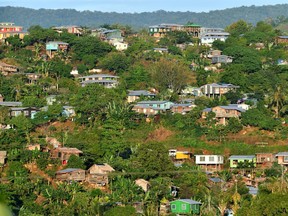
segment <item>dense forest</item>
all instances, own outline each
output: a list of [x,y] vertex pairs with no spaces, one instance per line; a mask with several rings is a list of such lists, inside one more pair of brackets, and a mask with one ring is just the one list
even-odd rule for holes
[[250,23],[255,24],[261,20],[265,20],[270,18],[274,19],[281,16],[288,16],[288,4],[278,4],[280,5],[268,6],[259,6],[241,7],[222,10],[216,10],[214,11],[197,13],[193,12],[174,12],[162,11],[162,10],[153,12],[133,13],[124,13],[92,11],[77,11],[73,9],[60,9],[56,10],[48,9],[41,9],[37,10],[19,7],[0,7],[0,20],[14,22],[18,25],[23,25],[26,29],[32,25],[40,25],[44,27],[47,27],[63,25],[78,25],[92,27],[96,27],[104,23],[112,24],[115,23],[119,23],[131,26],[135,28],[146,28],[150,25],[153,25],[161,23],[173,23],[182,24],[191,21],[206,27],[221,27],[223,28],[240,19],[242,19]]
[[[168,205],[179,199],[192,199],[202,204],[199,210],[203,216],[228,215],[228,210],[237,215],[288,215],[288,181],[287,168],[279,164],[277,160],[260,166],[248,161],[240,162],[231,168],[230,155],[253,155],[257,153],[275,154],[281,152],[287,153],[288,133],[288,62],[287,41],[276,40],[283,34],[269,23],[261,21],[254,25],[240,19],[225,28],[231,34],[225,41],[215,40],[211,46],[204,45],[185,32],[171,32],[159,40],[149,35],[147,31],[140,31],[136,34],[126,31],[124,26],[117,26],[125,32],[124,41],[129,45],[126,51],[120,51],[106,41],[91,35],[88,31],[79,36],[64,31],[60,34],[52,29],[39,26],[31,26],[23,40],[17,36],[9,37],[0,46],[0,63],[17,67],[18,71],[0,75],[0,93],[7,103],[22,103],[23,108],[38,109],[33,118],[23,114],[11,115],[18,107],[0,106],[0,153],[8,153],[0,166],[0,215],[34,216],[59,215],[137,216],[176,215]],[[146,90],[155,92],[155,101],[168,101],[178,104],[186,100],[194,101],[195,107],[185,113],[176,113],[169,110],[148,116],[133,109],[140,100],[152,100],[143,95],[131,104],[127,102],[129,90]],[[86,173],[96,164],[100,166],[107,163],[114,169],[107,175],[106,185],[92,185],[87,178],[60,178],[64,170],[76,171],[76,177],[82,173]],[[204,119],[202,114],[206,108],[227,106],[243,99],[249,108],[239,116],[229,118],[226,124],[220,124],[212,110]],[[237,85],[237,89],[217,97],[196,96],[191,93],[185,95],[182,90],[192,87],[197,88],[210,83],[226,83]],[[91,69],[102,69],[102,73],[119,76],[119,84],[114,88],[107,88],[96,83],[85,86],[81,85],[79,76],[91,75]],[[194,159],[195,155],[214,155],[225,158],[220,169],[209,172],[197,165]],[[234,59],[230,63],[213,64],[207,54],[216,50]],[[67,45],[67,50],[56,50],[53,56],[48,56],[46,44],[52,41]],[[194,155],[179,161],[168,154],[170,149],[181,149]],[[60,146],[69,150],[77,148],[81,153],[73,154],[64,160],[55,152]],[[135,182],[140,179],[149,182],[149,189],[144,189]],[[73,107],[75,114],[65,115],[64,107]],[[153,48],[166,47],[166,52],[156,52]],[[257,189],[257,193],[250,193],[248,186]],[[71,74],[72,69],[78,70],[78,77]],[[38,79],[31,80],[30,75],[37,75]],[[49,104],[47,99],[52,97],[56,99]]]

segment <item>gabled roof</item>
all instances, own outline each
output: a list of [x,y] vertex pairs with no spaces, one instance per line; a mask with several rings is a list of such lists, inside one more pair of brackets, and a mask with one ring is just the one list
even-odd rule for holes
[[255,158],[255,155],[231,155],[229,158],[229,160],[236,160],[234,159],[238,160],[236,159],[252,160]]
[[282,156],[288,156],[288,152],[280,152],[274,156],[277,156],[275,157]]
[[65,147],[62,147],[54,149],[60,152],[63,152],[73,154],[73,153],[76,154],[82,154],[83,152],[76,148],[69,148]]
[[106,163],[103,164],[95,164],[91,166],[88,170],[89,170],[93,167],[96,166],[103,171],[108,172],[116,171],[108,164]]
[[217,177],[213,177],[215,178],[209,178],[209,181],[210,179],[213,183],[217,183],[224,182],[221,178]]
[[71,173],[69,172],[79,171],[77,170],[81,171],[80,170],[82,171],[84,169],[76,168],[69,168],[55,172],[58,174]]
[[190,204],[200,204],[200,205],[203,203],[190,199],[180,199],[176,200],[169,202],[172,203],[176,201],[179,201],[184,202]]
[[238,107],[231,105],[233,106],[227,105],[229,106],[218,106],[220,107],[227,110],[238,110],[240,112],[244,112],[247,111],[243,109],[239,107]]

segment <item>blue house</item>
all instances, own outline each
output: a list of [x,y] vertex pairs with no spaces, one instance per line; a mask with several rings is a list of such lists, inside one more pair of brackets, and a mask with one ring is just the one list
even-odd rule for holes
[[63,51],[61,52],[67,51],[68,47],[69,44],[61,41],[51,41],[46,43],[46,53],[51,59],[57,51]]
[[139,101],[133,108],[133,110],[139,113],[142,113],[148,116],[151,115],[155,115],[159,113],[160,112],[166,112],[166,111],[171,109],[174,104],[173,102],[167,101]]

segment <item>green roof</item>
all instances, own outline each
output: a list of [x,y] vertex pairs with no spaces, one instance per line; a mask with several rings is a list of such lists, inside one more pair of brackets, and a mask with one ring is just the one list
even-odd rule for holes
[[201,27],[201,25],[195,24],[191,23],[193,24],[188,24],[190,23],[186,24],[183,26],[188,27]]

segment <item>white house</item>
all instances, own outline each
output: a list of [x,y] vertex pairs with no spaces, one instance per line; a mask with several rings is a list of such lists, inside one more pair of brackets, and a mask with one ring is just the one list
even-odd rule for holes
[[206,32],[208,33],[203,34],[200,39],[201,39],[201,44],[210,46],[215,40],[225,41],[228,37],[230,34],[227,32]]
[[120,77],[107,74],[97,74],[93,75],[80,77],[78,78],[82,81],[80,83],[82,87],[83,87],[90,84],[97,84],[102,85],[106,88],[115,88],[118,84],[118,80],[119,78]]
[[195,155],[195,164],[201,166],[203,169],[208,170],[221,170],[223,166],[224,161],[224,157],[221,155]]
[[126,50],[128,48],[128,44],[123,42],[116,41],[114,42],[113,40],[112,45],[117,49],[115,50],[121,51]]

